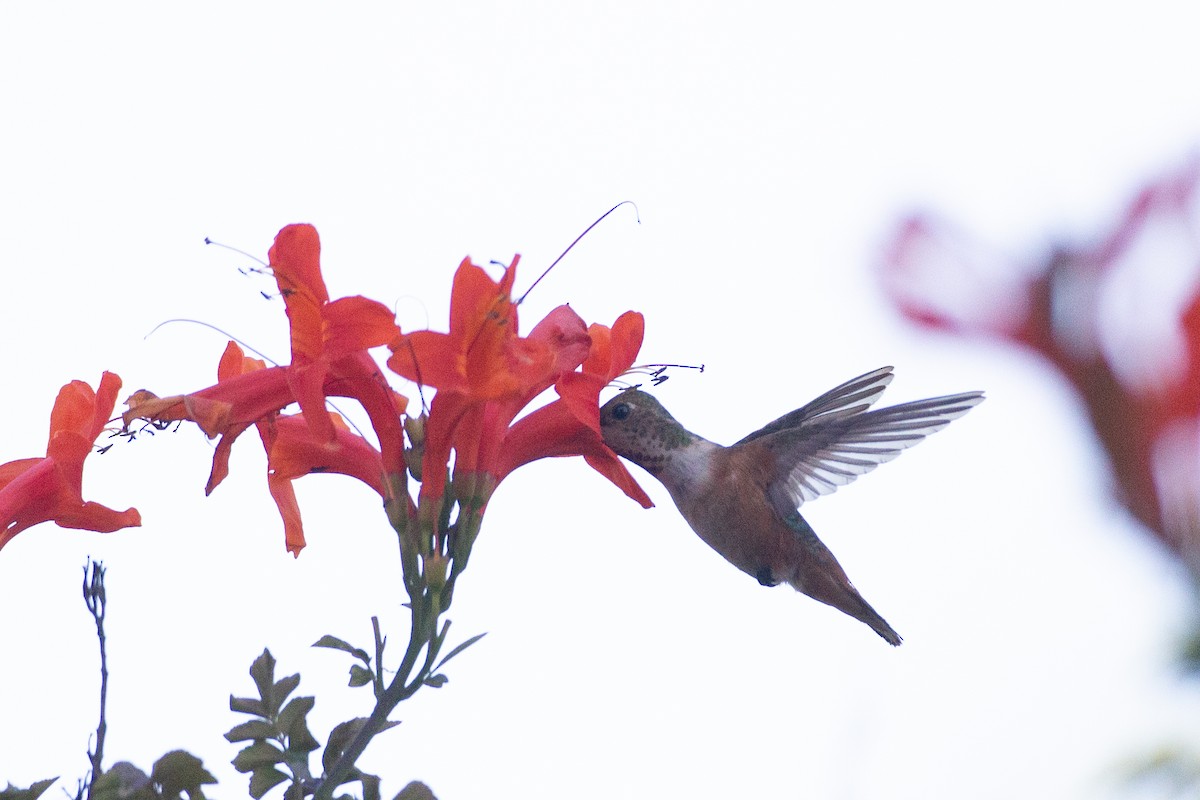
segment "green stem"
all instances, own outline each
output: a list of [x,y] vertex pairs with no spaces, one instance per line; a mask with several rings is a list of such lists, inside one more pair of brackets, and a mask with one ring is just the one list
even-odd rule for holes
[[[428,653],[433,651],[442,609],[440,593],[430,591],[420,566],[417,539],[421,534],[418,512],[410,514],[404,524],[396,524],[405,583],[410,599],[410,637],[402,662],[388,687],[377,695],[375,707],[363,725],[316,788],[314,800],[331,800],[335,792],[353,773],[354,765],[374,736],[384,730],[390,714],[399,703],[415,694],[428,676],[431,660]],[[409,681],[422,649],[427,649],[427,658],[420,673]],[[377,652],[376,671],[381,675],[382,665]]]
[[484,511],[495,486],[495,480],[488,473],[476,473],[464,482],[470,492],[463,492],[464,499],[460,501],[459,519],[456,521],[452,567],[442,594],[444,607],[450,607],[457,579],[465,571],[472,550],[481,528]]
[[[439,628],[440,616],[450,607],[455,581],[465,568],[482,523],[483,512],[495,484],[489,475],[479,474],[453,490],[449,487],[436,512],[424,507],[410,508],[406,516],[392,521],[398,535],[405,584],[410,600],[411,622],[409,642],[400,666],[389,685],[377,695],[376,704],[370,715],[316,789],[314,800],[331,800],[336,790],[353,775],[355,763],[375,735],[382,731],[396,706],[416,693],[430,676],[450,624],[448,620]],[[431,534],[435,518],[453,546],[451,553],[440,552],[439,542],[424,539]],[[450,508],[456,499],[459,505],[459,515],[451,530],[447,530]],[[382,671],[381,653],[377,648],[376,667],[378,681]],[[421,667],[413,674],[422,650],[426,653]],[[430,584],[430,567],[433,563],[436,581]],[[444,572],[447,556],[450,560],[449,575]]]

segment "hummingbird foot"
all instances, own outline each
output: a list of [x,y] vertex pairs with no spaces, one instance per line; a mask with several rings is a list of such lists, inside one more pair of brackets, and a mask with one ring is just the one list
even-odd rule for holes
[[774,578],[770,567],[762,567],[755,573],[755,577],[762,586],[771,587],[777,586],[779,582]]

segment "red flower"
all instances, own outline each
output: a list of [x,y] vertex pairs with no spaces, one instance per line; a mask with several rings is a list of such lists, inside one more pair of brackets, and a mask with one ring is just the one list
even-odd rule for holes
[[[306,545],[299,508],[292,483],[295,479],[314,472],[345,474],[359,479],[385,498],[384,472],[379,451],[359,435],[351,431],[338,414],[328,416],[336,431],[333,443],[318,440],[302,414],[291,415],[271,414],[253,422],[233,425],[223,434],[214,454],[212,473],[206,488],[207,495],[228,475],[228,462],[233,441],[252,423],[256,426],[268,456],[268,487],[284,522],[286,548],[296,556]],[[224,381],[265,369],[263,361],[246,357],[234,342],[229,342],[220,363],[217,380]]]
[[[138,418],[160,421],[194,420],[209,437],[221,437],[207,489],[209,493],[225,477],[231,444],[250,424],[258,425],[269,453],[275,434],[263,434],[263,426],[273,426],[281,409],[298,402],[303,414],[295,416],[309,428],[308,444],[327,450],[327,458],[309,457],[314,466],[361,476],[367,468],[357,447],[347,449],[344,429],[326,407],[327,396],[342,396],[357,399],[368,415],[382,448],[379,475],[366,481],[374,488],[395,485],[383,476],[404,474],[402,415],[406,401],[391,389],[367,349],[393,341],[399,333],[391,311],[378,302],[357,296],[330,301],[319,267],[320,242],[312,225],[289,225],[280,231],[270,251],[270,262],[290,323],[292,362],[286,366],[265,368],[261,362],[243,358],[240,348],[232,345],[223,356],[217,385],[190,394],[161,398],[143,390],[131,395],[123,418],[127,426]],[[288,527],[288,549],[296,553],[303,544],[297,516],[284,509],[295,504],[279,483],[271,485]],[[342,463],[345,458],[359,459],[353,464]],[[288,441],[299,441],[297,432]]]
[[0,531],[0,548],[9,542],[16,534],[40,522],[53,521],[61,527],[110,532],[127,527],[141,526],[140,514],[134,509],[119,512],[97,503],[83,501],[81,492],[83,462],[110,418],[121,383],[117,375],[105,371],[97,393],[83,381],[74,381],[62,387],[53,406],[46,457],[17,460],[0,466],[0,520],[5,525]]
[[270,475],[273,480],[292,480],[312,473],[335,473],[357,478],[384,498],[385,492],[379,451],[360,435],[352,431],[345,421],[338,415],[332,417],[336,439],[333,447],[315,440],[302,415],[281,415],[276,421],[273,440],[269,445],[268,455]]
[[[312,225],[289,225],[280,231],[270,251],[270,262],[290,320],[292,364],[253,371],[192,394],[159,399],[148,393],[135,393],[123,418],[127,425],[137,417],[162,421],[189,419],[196,422],[211,437],[224,433],[232,426],[252,422],[297,401],[317,439],[332,442],[336,435],[324,402],[327,395],[351,396],[360,401],[375,423],[399,431],[399,421],[391,391],[365,350],[391,342],[399,332],[391,312],[379,302],[356,296],[330,301],[319,268],[320,239]],[[393,453],[388,465],[402,465],[402,452]]]
[[496,469],[497,482],[519,466],[544,457],[582,455],[590,466],[643,506],[649,509],[653,504],[614,452],[604,444],[600,430],[599,393],[614,379],[629,370],[640,349],[644,333],[644,320],[641,314],[631,311],[620,316],[611,328],[598,324],[590,325],[591,350],[580,371],[563,373],[556,384],[559,399],[517,421],[506,433]]
[[[364,358],[366,349],[390,343],[399,333],[392,313],[385,305],[357,295],[330,302],[319,266],[320,244],[316,229],[311,224],[288,225],[280,231],[269,253],[269,260],[290,320],[292,360],[286,378],[316,439],[332,443],[336,435],[324,401],[333,383],[362,391],[364,396],[353,395],[371,412],[371,405],[389,406],[392,396],[370,358]],[[398,418],[394,410],[377,409],[382,412]]]
[[[392,370],[409,379],[437,389],[442,393],[464,395],[474,402],[510,398],[523,393],[555,372],[563,355],[544,339],[519,337],[517,305],[510,298],[520,256],[516,256],[499,282],[493,281],[482,268],[465,258],[456,272],[452,287],[449,333],[418,331],[402,336],[391,344],[393,354],[387,364]],[[571,355],[578,355],[576,366],[586,353],[586,343],[576,340],[567,344],[576,346]]]
[[402,376],[438,390],[432,403],[426,434],[421,495],[430,498],[442,498],[451,449],[456,452],[455,471],[465,473],[480,471],[494,473],[497,451],[510,422],[528,402],[554,383],[561,373],[575,369],[587,354],[590,342],[583,321],[566,305],[553,310],[525,339],[519,336],[517,305],[510,299],[518,257],[497,283],[483,269],[464,259],[456,273],[451,296],[450,333],[420,331],[398,337],[390,346],[393,352],[387,366]]
[[[516,259],[499,281],[493,281],[482,269],[465,259],[456,274],[452,293],[450,333],[414,332],[396,340],[388,366],[400,374],[438,390],[431,407],[425,446],[422,495],[432,498],[442,497],[451,449],[455,452],[454,468],[457,475],[488,474],[492,487],[517,467],[543,457],[578,455],[643,506],[650,507],[651,501],[617,457],[602,441],[599,425],[599,392],[615,378],[629,369],[641,345],[644,325],[642,315],[630,311],[619,318],[611,330],[601,324],[588,327],[568,305],[550,311],[525,339],[518,336],[517,307],[511,298]],[[533,399],[554,384],[561,398],[513,423],[514,419]]]
[[335,428],[335,446],[315,440],[303,414],[279,416],[271,426],[260,424],[260,434],[268,454],[268,487],[284,521],[286,546],[289,552],[296,556],[306,545],[300,513],[292,481],[310,473],[337,473],[356,477],[384,497],[385,493],[379,452],[363,438],[350,430],[340,416],[335,415],[330,418]]

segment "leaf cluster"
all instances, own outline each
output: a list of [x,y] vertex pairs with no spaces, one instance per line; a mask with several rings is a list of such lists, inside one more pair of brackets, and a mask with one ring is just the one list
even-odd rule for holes
[[[258,693],[258,698],[230,696],[230,710],[252,716],[250,720],[234,727],[224,736],[231,742],[249,742],[232,761],[238,771],[250,774],[249,795],[257,800],[279,785],[290,781],[284,793],[285,800],[300,800],[313,793],[317,784],[310,767],[310,754],[322,747],[308,727],[307,716],[316,703],[312,696],[291,696],[300,683],[299,673],[275,680],[276,661],[267,649],[251,664],[250,673]],[[350,743],[371,721],[361,717],[342,722],[333,728],[321,756],[322,775],[328,774]],[[364,661],[369,666],[352,672],[352,685],[364,685],[372,682],[374,676],[369,668],[370,658],[365,652],[333,637],[323,637],[316,645],[346,650]],[[353,767],[339,785],[355,782],[361,783],[363,800],[380,800],[380,778]],[[382,723],[376,727],[376,733],[399,725],[399,721]],[[351,795],[339,795],[347,800]]]
[[[205,769],[200,759],[184,750],[176,750],[167,753],[155,762],[149,775],[130,762],[118,762],[97,777],[91,785],[87,800],[202,800],[206,798],[202,786],[218,783],[215,777]],[[58,778],[52,778],[36,782],[26,789],[10,785],[0,792],[0,800],[37,800]],[[83,796],[85,791],[81,787],[78,796]]]

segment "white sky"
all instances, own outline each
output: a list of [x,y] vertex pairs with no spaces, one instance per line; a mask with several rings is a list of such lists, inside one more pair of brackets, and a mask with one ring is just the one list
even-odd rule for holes
[[[988,402],[899,461],[804,510],[860,589],[907,640],[893,651],[864,626],[786,589],[764,590],[701,545],[651,478],[643,483],[660,507],[644,512],[578,462],[543,462],[513,475],[497,493],[453,610],[453,638],[490,634],[449,668],[450,684],[399,708],[403,725],[376,740],[361,765],[384,776],[387,796],[419,777],[444,799],[477,797],[1088,798],[1115,796],[1124,760],[1197,733],[1195,693],[1176,680],[1172,649],[1187,625],[1188,586],[1105,495],[1106,476],[1077,404],[1051,370],[1022,354],[912,330],[881,297],[871,265],[895,218],[914,208],[937,209],[1019,256],[1100,234],[1137,186],[1185,157],[1200,140],[1200,56],[1190,4],[1000,3],[607,3],[459,3],[328,8],[305,3],[100,6],[29,3],[0,11],[0,240],[9,288],[0,326],[7,369],[3,461],[42,454],[51,402],[60,384],[114,370],[133,388],[168,394],[211,384],[224,338],[195,325],[147,331],[169,317],[201,318],[286,360],[284,310],[257,295],[271,284],[237,274],[245,259],[201,244],[206,235],[263,256],[279,226],[305,220],[319,226],[331,295],[365,294],[398,307],[404,328],[445,327],[451,275],[459,260],[522,257],[521,290],[595,217],[624,198],[638,202],[642,224],[625,208],[593,232],[523,305],[525,329],[561,301],[602,323],[633,307],[648,318],[643,360],[706,363],[703,377],[678,373],[656,393],[681,421],[726,443],[853,375],[894,363],[893,402],[970,389],[988,390]],[[241,797],[246,781],[229,767],[227,695],[251,693],[247,667],[265,644],[318,702],[310,718],[322,739],[334,722],[368,711],[368,691],[344,688],[347,658],[307,647],[325,632],[366,644],[371,613],[404,630],[395,542],[370,492],[349,479],[312,477],[297,484],[310,545],[297,562],[287,557],[255,436],[238,443],[230,480],[204,499],[211,447],[194,428],[93,456],[84,487],[88,499],[143,511],[144,528],[106,536],[42,526],[20,535],[0,555],[0,778],[22,785],[57,774],[70,791],[95,724],[95,639],[77,587],[88,553],[109,566],[109,756],[143,766],[176,746],[194,751],[223,782],[219,797]]]

